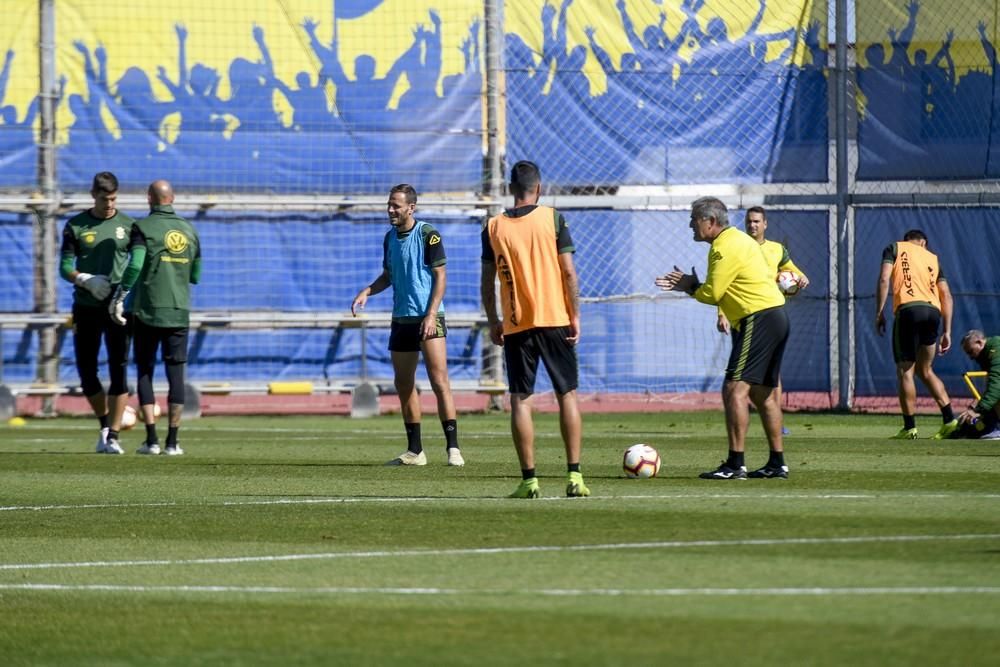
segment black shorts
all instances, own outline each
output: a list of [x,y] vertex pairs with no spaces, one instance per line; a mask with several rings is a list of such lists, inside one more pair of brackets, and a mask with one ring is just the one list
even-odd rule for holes
[[78,363],[81,357],[92,360],[96,365],[102,336],[107,351],[109,367],[124,364],[127,360],[129,328],[113,322],[106,306],[93,307],[74,305],[72,309],[74,346]]
[[436,319],[437,329],[435,334],[425,339],[421,337],[421,321],[411,322],[402,322],[392,321],[391,323],[388,347],[389,351],[406,352],[419,352],[421,348],[421,341],[446,337],[447,333],[445,318],[444,314],[439,314]]
[[914,306],[902,307],[896,312],[893,325],[893,352],[895,362],[916,362],[918,347],[936,345],[937,341],[940,322],[940,312],[931,305],[915,305]]
[[576,346],[567,341],[570,331],[569,327],[555,327],[535,328],[509,335],[504,336],[504,350],[510,394],[533,394],[539,359],[543,362],[557,394],[565,394],[576,389],[578,385],[578,362]]
[[135,362],[138,368],[155,366],[157,350],[162,348],[162,360],[169,364],[177,364],[186,363],[188,346],[188,327],[153,327],[132,316],[134,347],[133,347]]
[[784,351],[789,335],[789,322],[783,305],[751,314],[742,319],[732,330],[733,346],[726,370],[725,380],[743,381],[750,384],[777,387],[780,382],[780,371]]

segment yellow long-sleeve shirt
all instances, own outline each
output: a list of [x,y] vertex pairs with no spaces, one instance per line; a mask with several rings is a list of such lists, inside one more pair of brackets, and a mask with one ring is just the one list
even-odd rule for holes
[[787,249],[782,243],[766,240],[760,246],[769,265],[776,276],[778,272],[785,270],[789,270],[793,271],[801,276],[805,275],[803,271],[797,267],[791,259]]
[[760,245],[752,237],[733,227],[727,227],[714,239],[709,250],[708,271],[705,282],[693,293],[694,298],[702,303],[717,305],[729,321],[735,325],[747,315],[784,304],[785,300],[775,282],[775,271],[769,264]]

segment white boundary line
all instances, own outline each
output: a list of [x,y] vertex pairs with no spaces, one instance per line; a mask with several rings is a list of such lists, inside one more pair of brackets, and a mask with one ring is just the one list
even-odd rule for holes
[[839,596],[893,595],[1000,595],[1000,587],[983,586],[891,587],[848,587],[840,588],[818,587],[783,588],[677,588],[655,589],[546,589],[526,590],[431,588],[355,587],[315,587],[200,585],[165,585],[161,586],[94,584],[0,584],[0,591],[149,593],[215,593],[321,595],[363,595],[452,596],[465,595],[575,597],[591,596],[614,597],[662,597],[695,596],[718,597],[753,596]]
[[398,558],[511,554],[536,553],[560,553],[630,550],[754,546],[890,543],[968,540],[1000,540],[1000,534],[958,534],[954,535],[916,535],[757,539],[672,541],[578,545],[527,546],[513,547],[387,550],[270,555],[174,559],[29,563],[0,563],[0,571],[14,571],[81,568],[119,568],[123,567],[203,565],[345,559]]
[[[82,509],[147,508],[171,507],[184,508],[232,507],[249,506],[343,504],[364,503],[398,503],[403,504],[441,502],[509,502],[506,498],[465,497],[461,498],[429,497],[331,497],[327,498],[278,498],[266,500],[240,500],[188,503],[172,501],[141,503],[101,503],[0,506],[0,512],[74,510]],[[921,493],[878,493],[868,494],[826,493],[767,493],[763,494],[747,493],[675,493],[671,494],[646,494],[603,496],[593,496],[586,498],[544,497],[538,500],[546,502],[588,503],[619,500],[706,500],[721,499],[762,500],[782,499],[813,500],[883,500],[889,498],[928,499],[1000,499],[1000,494],[992,493],[963,494]]]

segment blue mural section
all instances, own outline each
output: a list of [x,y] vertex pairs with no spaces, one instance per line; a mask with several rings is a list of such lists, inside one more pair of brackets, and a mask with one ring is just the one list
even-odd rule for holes
[[[581,282],[583,333],[579,350],[582,391],[621,392],[715,390],[719,385],[731,342],[715,330],[715,310],[682,296],[661,294],[652,281],[675,263],[705,271],[708,245],[692,242],[686,212],[565,211],[577,247],[576,262]],[[193,218],[202,240],[204,267],[201,284],[194,288],[194,308],[199,311],[263,311],[346,312],[356,292],[381,272],[381,242],[388,225],[380,214],[344,215],[204,212]],[[189,356],[189,377],[195,381],[270,381],[280,379],[337,380],[361,375],[362,341],[359,329],[280,329],[272,331],[245,331],[206,327],[192,334]],[[785,243],[813,283],[806,292],[788,301],[796,340],[823,341],[828,331],[826,213],[781,211],[771,214],[770,236]],[[481,218],[421,214],[442,233],[448,258],[447,312],[480,313]],[[789,389],[823,390],[829,385],[826,345],[790,345],[785,383]],[[11,330],[3,340],[6,381],[32,380],[37,347],[36,335]],[[452,379],[478,379],[482,339],[466,330],[452,329],[447,342]],[[364,343],[367,374],[374,378],[392,378],[386,330],[368,329]],[[61,381],[76,384],[71,337],[65,338],[60,349]],[[30,241],[31,225],[23,222],[0,227],[0,235],[10,227],[12,238]],[[387,292],[370,299],[368,312],[391,312],[391,295]],[[59,309],[64,313],[71,308],[71,284],[59,281]],[[1,271],[30,276],[30,261],[25,260]],[[5,309],[31,308],[29,298],[4,304]],[[551,388],[543,376],[538,390]]]
[[[995,208],[928,209],[887,208],[883,209],[859,209],[855,216],[855,293],[856,395],[861,396],[882,396],[896,394],[895,364],[892,355],[890,306],[886,306],[887,335],[879,338],[874,329],[875,293],[883,248],[902,238],[907,229],[922,229],[928,237],[928,248],[939,257],[942,274],[947,278],[954,301],[951,351],[934,362],[935,371],[954,395],[968,395],[961,376],[968,370],[976,370],[962,351],[959,342],[966,331],[973,328],[984,329],[988,335],[997,335],[1000,310],[994,266],[980,259],[1000,256],[1000,219]],[[924,388],[918,383],[918,393],[926,395]]]
[[[995,28],[986,24],[995,16],[975,16],[958,6],[953,13],[963,17],[919,44],[930,48],[914,48],[914,35],[921,23],[921,4],[914,0],[906,5],[906,22],[887,27],[888,45],[878,42],[864,47],[865,62],[857,70],[858,88],[865,98],[858,129],[859,164],[857,178],[867,180],[907,179],[962,180],[990,179],[1000,177],[1000,153],[996,143],[1000,133],[1000,105]],[[956,28],[966,33],[975,25],[984,66],[958,68],[952,55]],[[883,22],[883,16],[859,15],[859,20]],[[886,8],[868,5],[868,14],[888,12]]]
[[[589,45],[567,45],[568,9],[573,0],[565,0],[560,7],[544,4],[539,18],[544,42],[539,55],[517,34],[507,33],[505,42],[509,158],[537,161],[548,183],[569,186],[613,186],[635,184],[726,182],[741,183],[827,181],[827,58],[818,21],[779,32],[765,32],[761,27],[767,3],[761,0],[745,34],[732,34],[724,18],[700,16],[701,1],[684,0],[680,7],[686,18],[680,25],[667,25],[664,13],[657,23],[639,28],[623,1],[616,4],[628,47],[616,63],[609,54],[608,34],[618,33],[609,26],[583,25]],[[590,50],[607,79],[606,91],[593,95],[583,67]],[[798,48],[806,54],[801,64],[791,59]]]

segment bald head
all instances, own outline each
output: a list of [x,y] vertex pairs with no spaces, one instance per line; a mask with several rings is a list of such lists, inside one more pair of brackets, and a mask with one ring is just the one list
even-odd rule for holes
[[164,205],[171,204],[174,200],[174,193],[172,187],[168,181],[164,180],[158,180],[151,183],[148,189],[148,200],[150,205]]

